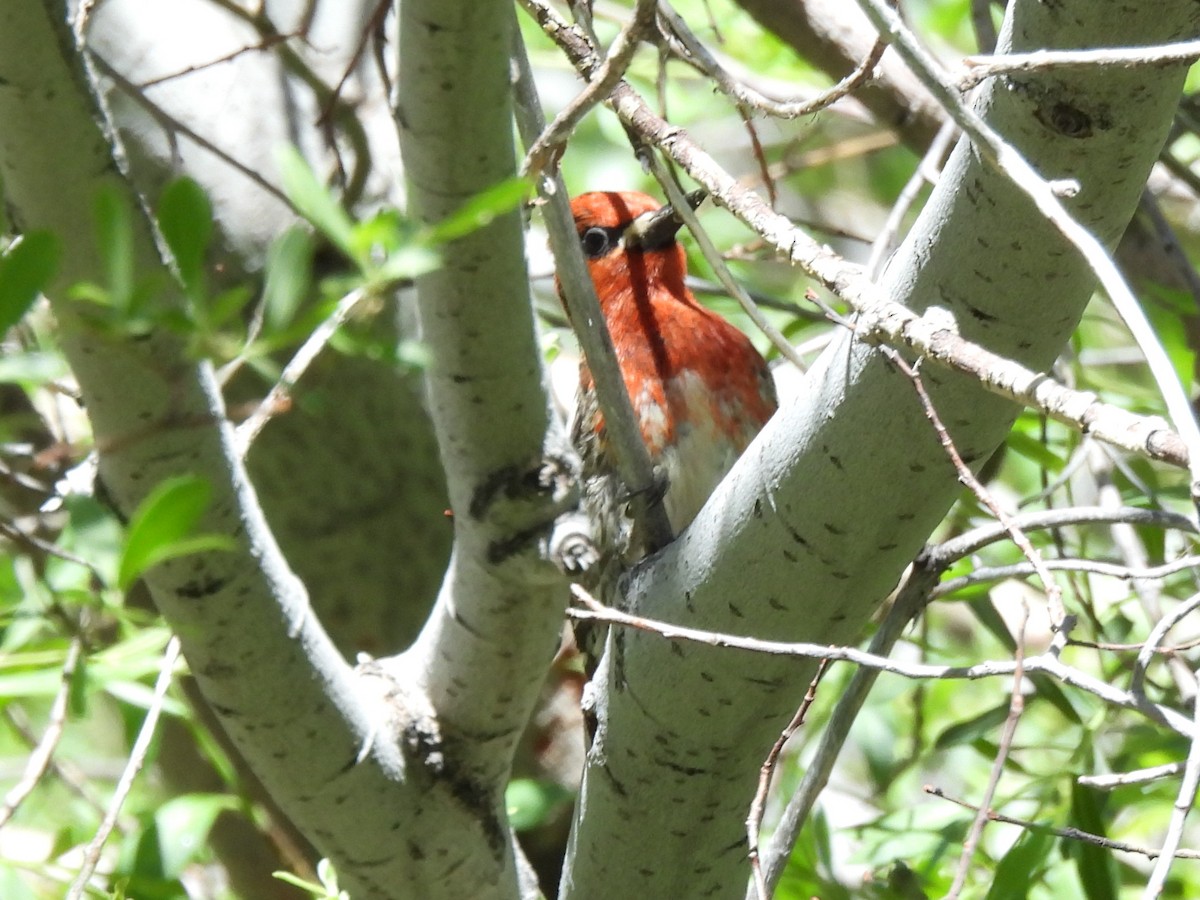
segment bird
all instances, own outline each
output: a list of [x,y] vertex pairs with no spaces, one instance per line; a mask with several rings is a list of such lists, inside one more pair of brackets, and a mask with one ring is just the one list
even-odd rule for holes
[[[776,410],[778,403],[770,368],[748,337],[718,314],[700,304],[686,285],[687,263],[685,250],[675,237],[683,223],[676,210],[643,193],[630,191],[597,191],[580,194],[571,201],[574,224],[643,441],[664,488],[663,501],[673,534],[679,534],[695,517],[719,482]],[[652,550],[629,516],[629,495],[617,472],[591,372],[583,358],[570,437],[581,458],[582,504],[591,521],[600,569],[626,569]],[[703,201],[703,191],[688,197],[693,208]]]

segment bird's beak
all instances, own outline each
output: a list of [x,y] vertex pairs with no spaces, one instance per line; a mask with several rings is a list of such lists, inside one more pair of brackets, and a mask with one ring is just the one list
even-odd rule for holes
[[[660,249],[671,244],[684,222],[672,206],[666,205],[657,210],[645,213],[634,219],[624,231],[622,237],[626,249],[649,250]],[[698,189],[686,194],[687,202],[694,211],[709,196],[705,189]]]

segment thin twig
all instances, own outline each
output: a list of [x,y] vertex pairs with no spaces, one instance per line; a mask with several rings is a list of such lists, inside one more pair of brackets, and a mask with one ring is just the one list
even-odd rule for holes
[[319,125],[329,121],[341,99],[342,91],[359,64],[372,35],[382,28],[387,15],[392,10],[392,4],[387,0],[380,0],[364,26],[352,56],[338,82],[331,90],[316,121]]
[[248,418],[238,425],[235,435],[240,455],[244,457],[257,436],[274,415],[289,407],[289,394],[305,372],[356,307],[368,294],[367,289],[361,287],[352,291],[339,300],[333,311],[317,326],[289,360],[279,378]]
[[947,900],[957,900],[965,885],[970,869],[970,865],[989,818],[987,812],[991,807],[1006,761],[1009,756],[1015,732],[1024,708],[1024,698],[1022,692],[1024,677],[1023,663],[1025,654],[1025,637],[1029,616],[1028,603],[1022,603],[1022,616],[1017,630],[1014,660],[1016,664],[1010,698],[1010,707],[1000,737],[981,804],[966,837],[953,883],[947,894]]
[[828,660],[821,660],[797,711],[775,741],[761,767],[757,788],[746,820],[749,855],[753,883],[758,893],[759,900],[770,900],[772,893],[768,886],[759,855],[759,842],[762,822],[772,778],[780,755],[786,743],[804,722],[808,712],[816,698],[816,690],[827,668]]
[[[1044,560],[1042,566],[1047,571],[1075,571],[1127,580],[1160,579],[1182,571],[1200,568],[1200,557],[1190,556],[1161,565],[1141,568],[1093,560],[1068,558]],[[1041,575],[1031,563],[1017,563],[1005,566],[979,567],[967,575],[945,581],[938,585],[934,593],[935,598],[951,595],[967,587],[985,583],[1027,577],[1032,574]]]
[[156,730],[166,693],[172,681],[175,666],[180,654],[180,640],[173,635],[166,646],[155,687],[153,697],[133,746],[126,766],[117,784],[106,814],[92,840],[85,849],[80,869],[66,895],[66,900],[80,900],[97,865],[104,846],[114,826],[122,806],[145,759]]
[[76,668],[82,649],[82,640],[75,636],[68,646],[60,678],[61,684],[49,710],[46,727],[41,738],[28,759],[21,777],[5,796],[3,804],[0,808],[0,829],[10,820],[21,804],[37,786],[50,766],[54,752],[65,728],[69,700]]
[[877,281],[895,245],[903,221],[924,186],[936,184],[941,168],[957,134],[957,128],[950,120],[941,126],[920,162],[898,196],[872,246],[870,256],[866,266],[867,278]]
[[[1036,832],[1050,834],[1067,839],[1090,843],[1105,849],[1141,855],[1153,859],[1161,856],[1161,851],[1117,841],[1072,827],[1065,828],[1045,825],[1005,815],[989,809],[985,813],[990,820],[1006,824],[1012,824]],[[975,811],[981,808],[962,800],[948,795],[940,788],[925,786],[924,791],[929,795],[943,799],[969,810]],[[1176,854],[1177,858],[1200,859],[1200,851],[1180,850]]]
[[[1197,533],[1196,525],[1188,517],[1168,511],[1130,507],[1070,507],[1061,509],[1025,512],[1012,515],[1011,519],[1024,531],[1062,528],[1067,526],[1121,523],[1175,529],[1193,534]],[[930,548],[927,552],[940,567],[944,568],[983,549],[987,546],[1008,536],[1008,531],[999,522],[989,522],[958,535]]]
[[91,58],[96,67],[115,83],[133,102],[140,106],[169,133],[182,135],[230,166],[299,215],[299,211],[284,192],[261,175],[255,168],[243,163],[149,99],[138,85],[132,83],[101,57],[91,53]]
[[[800,784],[787,803],[763,856],[762,864],[769,893],[775,890],[810,812],[828,780],[851,728],[880,673],[880,669],[860,667],[853,675],[834,708],[824,729],[815,752],[806,767]],[[919,561],[869,644],[868,652],[885,658],[889,654],[907,626],[927,602],[929,589],[936,580],[937,572],[926,567]],[[747,900],[758,900],[748,893]]]
[[638,0],[632,18],[622,28],[613,42],[603,62],[596,70],[583,90],[562,110],[529,147],[521,168],[522,174],[536,176],[545,170],[552,159],[557,157],[565,140],[591,108],[607,99],[612,90],[622,79],[641,41],[654,25],[656,0]]
[[[48,769],[59,779],[64,786],[78,797],[94,811],[97,817],[104,815],[105,806],[103,799],[96,794],[89,776],[68,758],[57,759],[51,756]],[[27,714],[20,704],[10,703],[3,708],[3,714],[15,731],[31,749],[38,747],[41,739],[35,734]]]
[[1110,790],[1125,786],[1146,784],[1166,778],[1178,776],[1183,770],[1184,764],[1180,762],[1175,762],[1147,768],[1120,773],[1101,775],[1087,775],[1079,776],[1075,779],[1077,783],[1101,790]]
[[[1161,853],[1152,871],[1143,894],[1143,900],[1154,900],[1162,895],[1171,866],[1180,846],[1187,817],[1195,801],[1200,783],[1200,737],[1194,736],[1191,742],[1181,782],[1173,808],[1171,818],[1163,842]],[[1200,694],[1195,699],[1195,724],[1200,736]]]
[[1136,697],[1143,696],[1147,668],[1154,658],[1155,649],[1175,625],[1200,606],[1200,591],[1189,598],[1157,622],[1147,637],[1135,661],[1130,681],[1130,693]]
[[[699,630],[630,614],[600,604],[579,585],[571,585],[572,595],[587,608],[571,607],[567,613],[570,618],[638,629],[674,641],[682,640],[711,646],[772,655],[848,662],[914,680],[942,679],[963,680],[1011,676],[1017,668],[1012,660],[987,661],[969,666],[951,666],[899,662],[877,654],[845,646],[779,642]],[[1094,695],[1110,705],[1134,711],[1190,739],[1194,729],[1191,720],[1171,708],[1151,702],[1144,696],[1134,694],[1064,664],[1051,652],[1024,659],[1025,673],[1044,673],[1070,686]]]
[[705,230],[700,225],[697,215],[685,198],[684,193],[655,154],[650,154],[648,158],[653,173],[662,186],[672,207],[687,226],[722,286],[733,296],[755,325],[770,341],[783,358],[788,360],[801,371],[805,371],[806,366],[803,360],[795,351],[790,342],[766,317],[737,281],[732,276],[727,265]]
[[996,518],[1031,564],[1041,580],[1047,596],[1053,628],[1064,640],[1071,626],[1062,602],[1061,590],[1045,565],[1044,559],[1012,517],[1004,510],[966,464],[959,453],[947,429],[939,416],[918,372],[893,350],[886,351],[893,364],[911,380],[927,418],[930,422],[942,447],[954,466],[959,479]]
[[855,91],[870,79],[886,48],[886,43],[878,40],[854,69],[834,85],[813,97],[789,100],[770,98],[732,76],[707,49],[691,30],[684,19],[667,2],[659,2],[659,20],[667,26],[662,33],[668,44],[680,59],[692,65],[739,105],[777,118],[790,119],[815,114]]
[[276,34],[262,37],[257,44],[244,46],[214,59],[201,63],[190,65],[182,69],[148,79],[137,84],[138,88],[145,89],[226,63],[248,53],[265,51],[280,43],[298,35],[292,34]]
[[1066,68],[1091,67],[1110,67],[1131,68],[1145,66],[1159,66],[1193,62],[1200,57],[1200,41],[1193,40],[1156,46],[1120,48],[1115,47],[1083,50],[1047,50],[999,55],[979,55],[966,57],[961,61],[967,71],[959,77],[957,85],[960,90],[969,90],[988,78],[1003,75]]

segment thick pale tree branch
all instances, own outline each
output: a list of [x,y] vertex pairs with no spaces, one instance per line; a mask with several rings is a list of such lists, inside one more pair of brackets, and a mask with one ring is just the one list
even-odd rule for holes
[[[454,551],[436,606],[412,650],[386,665],[398,680],[419,684],[436,717],[450,782],[469,794],[482,826],[440,862],[444,884],[430,884],[422,896],[506,897],[517,890],[537,890],[516,868],[503,800],[513,754],[558,645],[567,596],[566,581],[550,562],[546,547],[556,518],[573,502],[574,464],[559,422],[549,408],[526,275],[521,215],[514,210],[444,247],[444,266],[417,281],[421,337],[432,359],[425,373],[430,407],[450,491],[455,533]],[[515,176],[518,167],[512,132],[510,53],[515,18],[502,0],[416,0],[400,4],[398,125],[411,214],[426,224],[438,222],[481,192]],[[480,878],[480,856],[494,868],[489,878]]]

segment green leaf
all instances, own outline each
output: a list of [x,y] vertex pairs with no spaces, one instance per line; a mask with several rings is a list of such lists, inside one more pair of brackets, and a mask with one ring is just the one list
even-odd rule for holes
[[236,798],[223,794],[188,794],[168,800],[157,809],[154,816],[162,873],[171,878],[179,877],[187,865],[194,861],[199,853],[204,849],[208,835],[217,816],[224,810],[237,808]]
[[24,234],[19,241],[14,243],[0,259],[0,334],[17,323],[25,314],[56,272],[60,253],[60,246],[56,237],[49,232],[37,230]]
[[302,300],[310,287],[312,271],[312,241],[308,233],[300,227],[290,227],[273,241],[268,251],[263,296],[266,323],[272,331],[279,330],[292,322]]
[[354,224],[340,203],[317,177],[307,162],[293,146],[284,146],[278,154],[277,160],[285,192],[303,216],[319,231],[350,258],[357,259],[354,250]]
[[499,183],[475,195],[456,211],[430,229],[426,238],[433,244],[457,239],[488,225],[496,218],[520,206],[531,192],[531,183],[527,178],[515,177]]
[[97,232],[97,241],[108,289],[105,301],[120,311],[129,311],[133,303],[134,293],[134,257],[133,214],[129,198],[113,184],[107,182],[97,193],[94,205],[94,215]]
[[205,191],[193,179],[184,177],[171,182],[161,193],[157,214],[159,227],[174,257],[179,274],[190,296],[196,300],[203,291],[205,257],[213,233],[212,209]]
[[1064,460],[1052,451],[1042,440],[1019,430],[1014,429],[1008,436],[1007,443],[1009,449],[1051,472],[1057,473],[1061,471],[1065,465]]
[[194,531],[210,501],[211,487],[207,481],[193,475],[183,475],[167,479],[157,486],[143,502],[131,519],[118,570],[118,585],[125,590],[142,574],[151,567],[172,558],[208,550],[230,549],[233,540],[223,535],[193,535]]
[[443,264],[439,254],[431,248],[419,245],[411,245],[399,249],[388,256],[374,274],[382,281],[404,281],[437,269]]
[[1045,830],[1028,830],[1023,833],[998,864],[985,900],[1024,900],[1047,866],[1047,858],[1055,843],[1055,835]]
[[1005,702],[968,719],[950,726],[941,732],[934,743],[935,749],[942,750],[962,744],[968,744],[987,735],[1005,721],[1009,713],[1009,704],[1007,700]]
[[87,711],[87,701],[89,690],[90,671],[88,658],[85,653],[81,653],[77,659],[76,666],[68,687],[68,706],[71,717],[77,719],[83,718]]
[[[1117,900],[1119,882],[1112,852],[1087,841],[1063,840],[1064,855],[1073,858],[1087,900]],[[1105,803],[1096,790],[1080,785],[1071,778],[1071,798],[1070,821],[1073,826],[1095,835],[1106,836],[1106,821],[1111,821],[1112,817],[1104,808]]]

